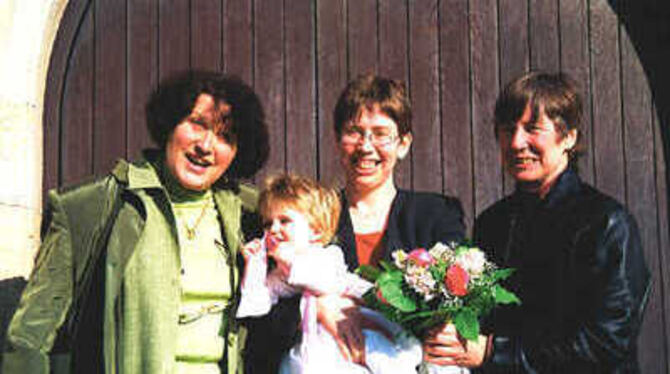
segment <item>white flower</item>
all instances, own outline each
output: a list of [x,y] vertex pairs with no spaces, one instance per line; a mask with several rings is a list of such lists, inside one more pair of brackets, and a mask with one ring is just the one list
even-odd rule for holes
[[457,257],[455,262],[459,265],[471,275],[474,277],[481,275],[484,271],[487,263],[485,255],[482,251],[477,248],[471,248],[468,250],[463,252]]
[[454,251],[451,247],[440,242],[438,242],[428,251],[431,256],[439,261],[451,262],[454,255]]
[[394,261],[394,264],[399,268],[403,268],[405,265],[408,256],[407,255],[403,250],[397,250],[391,253],[391,255]]
[[435,289],[437,283],[428,270],[420,266],[411,265],[407,267],[407,271],[404,277],[405,281],[417,292],[423,296],[424,300],[428,301],[432,299],[436,296]]

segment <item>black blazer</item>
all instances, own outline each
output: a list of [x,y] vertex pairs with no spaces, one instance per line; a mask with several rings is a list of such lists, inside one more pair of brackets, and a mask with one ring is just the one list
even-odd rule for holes
[[[462,240],[464,236],[463,211],[460,200],[434,193],[399,190],[393,201],[386,228],[383,238],[384,254],[381,259],[391,260],[391,253],[397,249],[429,248],[437,242],[449,243],[453,241],[457,242]],[[341,198],[343,208],[338,227],[336,241],[342,248],[349,269],[354,271],[359,265],[356,250],[355,238],[351,218],[347,209],[348,203],[343,192]]]
[[[385,252],[383,258],[389,260],[393,250],[399,249],[428,248],[438,241],[445,242],[458,241],[462,239],[464,234],[463,213],[459,200],[434,193],[427,193],[399,190],[392,204],[386,230],[383,237]],[[282,299],[266,317],[247,319],[249,334],[245,350],[245,374],[277,374],[282,355],[301,337],[298,330],[300,316],[299,307],[300,295],[292,298]],[[357,269],[358,265],[353,227],[347,208],[348,204],[343,192],[341,198],[343,207],[336,235],[336,243],[342,247],[349,270]]]

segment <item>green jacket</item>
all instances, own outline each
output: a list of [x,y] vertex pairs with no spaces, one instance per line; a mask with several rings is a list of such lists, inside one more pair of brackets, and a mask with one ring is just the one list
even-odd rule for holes
[[[115,336],[103,336],[103,305],[113,305],[117,311],[125,267],[144,228],[146,212],[138,194],[143,193],[157,194],[167,208],[164,213],[174,222],[165,191],[153,169],[146,160],[131,164],[121,160],[107,177],[57,192],[50,191],[45,222],[48,228],[35,261],[35,266],[7,333],[9,346],[3,358],[3,373],[36,373],[109,372],[118,367],[113,358],[118,342]],[[240,244],[245,240],[244,235],[258,229],[256,216],[257,194],[253,188],[239,184],[236,188],[214,188],[214,198],[218,212],[224,224],[223,237],[227,243],[230,264],[236,264]],[[238,367],[226,367],[227,373],[241,373],[241,352],[246,332],[234,319],[238,298],[237,291],[227,311],[226,333],[229,347],[231,341],[238,341],[236,352],[227,352],[226,361],[238,363]],[[235,265],[231,277],[234,291],[239,289],[239,275]],[[117,331],[116,326],[105,326],[112,331]],[[227,360],[234,353],[238,359]],[[106,258],[116,259],[112,265]],[[114,212],[115,200],[119,209]],[[119,317],[112,322],[118,325]]]

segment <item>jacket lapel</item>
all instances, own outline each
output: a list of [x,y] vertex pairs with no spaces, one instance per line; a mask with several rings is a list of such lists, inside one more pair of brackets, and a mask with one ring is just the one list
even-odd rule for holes
[[232,191],[227,190],[219,190],[214,192],[214,198],[217,209],[222,221],[223,231],[226,247],[230,253],[227,260],[230,267],[235,265],[233,261],[242,244],[242,239],[240,223],[241,209],[241,202]]
[[[350,270],[356,269],[359,266],[355,236],[346,198],[343,190],[340,195],[342,210],[338,226],[337,235],[337,242],[342,248],[344,252],[345,260]],[[392,203],[385,229],[381,240],[384,253],[381,258],[384,260],[389,260],[393,250],[402,248],[402,242],[400,238],[399,221],[400,212],[402,212],[404,199],[404,191],[399,190]]]

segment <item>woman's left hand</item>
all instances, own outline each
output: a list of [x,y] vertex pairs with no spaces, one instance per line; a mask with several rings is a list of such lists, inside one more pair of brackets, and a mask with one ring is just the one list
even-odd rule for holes
[[317,317],[322,326],[331,334],[345,359],[361,365],[365,365],[365,338],[362,332],[362,319],[360,311],[354,301],[348,298],[337,295],[322,295],[317,298]]
[[476,341],[465,340],[458,334],[454,325],[450,323],[438,327],[428,332],[423,342],[424,360],[431,363],[439,365],[454,365],[464,367],[472,368],[481,366],[485,357],[488,337],[480,334]]

